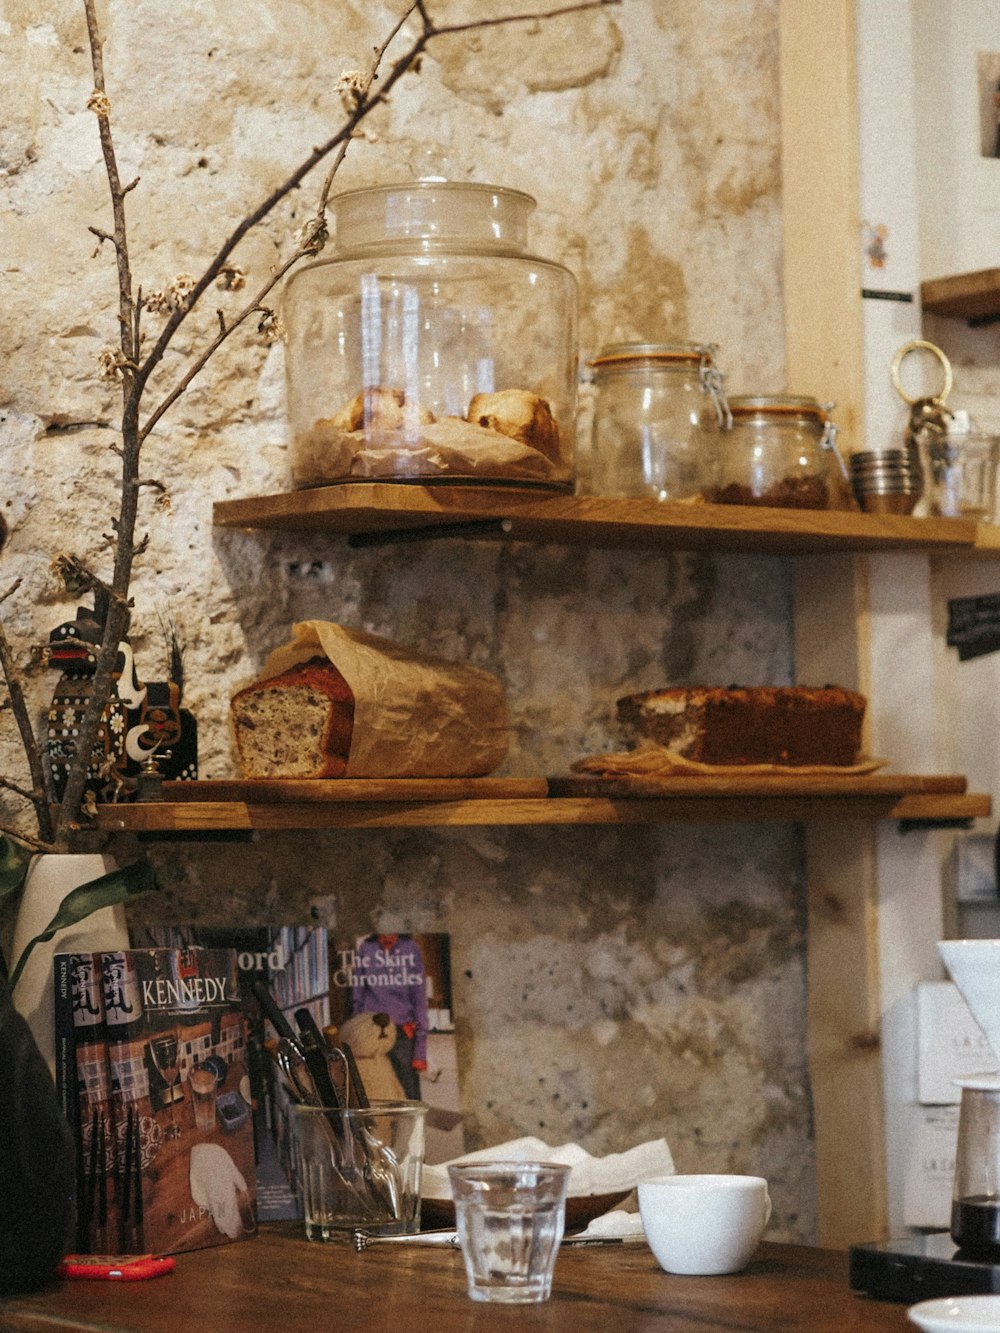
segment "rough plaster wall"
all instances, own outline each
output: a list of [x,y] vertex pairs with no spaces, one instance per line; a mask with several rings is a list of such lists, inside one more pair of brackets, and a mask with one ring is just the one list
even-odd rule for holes
[[[345,932],[377,927],[451,931],[470,1143],[484,1144],[529,1131],[608,1152],[665,1132],[681,1169],[761,1170],[773,1180],[776,1236],[811,1238],[815,1213],[805,1034],[802,856],[794,827],[706,826],[280,834],[246,842],[154,847],[165,890],[134,910],[146,920],[324,921]],[[167,610],[184,629],[189,705],[200,719],[203,777],[234,773],[226,703],[296,619],[319,614],[490,668],[504,680],[514,721],[509,773],[557,772],[580,754],[618,744],[611,718],[618,693],[678,681],[778,683],[791,679],[789,568],[780,559],[640,554],[445,542],[353,552],[336,538],[213,531],[212,500],[288,488],[281,350],[244,342],[214,361],[149,441],[144,472],[169,484],[169,504],[144,504],[149,550],[137,567],[133,642],[148,679],[165,665],[158,615]],[[347,157],[342,186],[434,172],[523,188],[538,198],[531,247],[570,266],[581,284],[581,355],[624,337],[715,340],[733,392],[782,388],[776,0],[627,0],[610,12],[441,41]],[[84,105],[91,85],[81,5],[40,13],[30,0],[0,2],[0,43],[8,76],[0,84],[4,320],[0,324],[0,436],[6,484],[1,511],[12,533],[0,561],[3,588],[20,577],[22,589],[2,607],[8,631],[25,649],[73,612],[47,568],[54,550],[67,547],[102,567],[114,473],[114,394],[93,376],[97,350],[114,336],[114,270],[87,225],[110,226],[95,125]],[[134,272],[146,290],[202,265],[231,226],[322,138],[337,113],[332,85],[340,71],[361,65],[398,10],[369,0],[221,3],[110,0],[101,6],[107,75],[123,179],[142,178],[128,200]],[[271,265],[316,196],[303,188],[240,248],[251,278]],[[172,353],[164,387],[215,320],[211,306]],[[433,5],[442,21],[498,12],[493,0]],[[23,776],[12,737],[4,732],[1,771]],[[42,708],[53,678],[34,672],[34,702]]]
[[922,335],[942,348],[952,364],[954,375],[954,387],[948,399],[949,408],[967,410],[978,429],[1000,435],[1000,332],[994,324],[971,328],[963,321],[924,314]]

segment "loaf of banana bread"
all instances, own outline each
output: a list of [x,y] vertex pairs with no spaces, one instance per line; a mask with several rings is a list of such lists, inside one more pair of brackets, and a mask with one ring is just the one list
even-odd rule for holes
[[851,766],[859,757],[866,700],[861,694],[838,686],[810,687],[692,687],[665,688],[627,696],[617,701],[618,716],[630,740],[648,739],[687,759],[709,764],[728,765],[755,764]]

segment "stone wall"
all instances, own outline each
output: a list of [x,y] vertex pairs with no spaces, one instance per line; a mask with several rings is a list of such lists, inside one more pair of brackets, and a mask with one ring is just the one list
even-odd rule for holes
[[[763,1171],[773,1182],[776,1236],[808,1240],[816,1223],[805,1034],[803,864],[797,829],[728,823],[624,828],[487,829],[266,835],[252,841],[153,846],[163,892],[133,909],[145,921],[327,922],[343,933],[374,928],[451,931],[463,1089],[472,1146],[531,1132],[605,1153],[666,1133],[680,1169]],[[779,558],[571,551],[567,547],[436,542],[353,552],[339,538],[213,531],[212,501],[288,488],[282,350],[248,338],[216,358],[148,441],[143,473],[168,487],[163,499],[148,491],[140,522],[150,544],[136,570],[133,644],[147,679],[166,665],[160,615],[179,624],[186,644],[187,702],[199,718],[203,777],[235,773],[227,701],[298,619],[321,615],[491,669],[505,682],[514,724],[510,774],[557,773],[579,755],[617,746],[613,701],[622,692],[676,682],[784,683],[792,679],[789,567]],[[732,392],[780,390],[783,386],[777,90],[777,0],[626,0],[616,9],[440,40],[347,154],[341,187],[433,173],[518,187],[537,197],[531,248],[569,265],[581,284],[581,356],[626,338],[715,341]],[[0,324],[0,434],[6,486],[0,509],[11,534],[0,559],[0,584],[22,583],[2,607],[6,628],[24,653],[73,612],[48,566],[66,548],[104,569],[116,464],[114,391],[95,377],[97,351],[114,338],[116,287],[111,253],[87,228],[111,226],[95,123],[85,104],[93,85],[81,3],[40,15],[26,0],[6,0],[0,32],[10,74],[0,87],[4,320]],[[233,226],[339,121],[335,79],[364,63],[401,8],[374,0],[249,0],[238,6],[202,1],[102,3],[107,78],[123,179],[140,178],[128,201],[133,268],[145,291],[201,268]],[[317,180],[283,203],[238,252],[251,280],[274,264],[316,197]],[[164,390],[214,324],[214,308],[180,342],[159,383]],[[439,0],[430,7],[442,22],[498,12],[493,0]],[[25,780],[10,726],[3,733],[0,770]],[[54,679],[36,668],[30,686],[41,710]]]

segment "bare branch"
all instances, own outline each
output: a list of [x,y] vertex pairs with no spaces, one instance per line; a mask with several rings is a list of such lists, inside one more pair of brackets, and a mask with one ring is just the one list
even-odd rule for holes
[[[620,4],[623,0],[581,0],[581,2],[552,8],[548,10],[467,21],[462,23],[443,26],[431,25],[430,35],[435,37],[500,26],[506,26],[518,23],[544,21],[574,13]],[[424,5],[418,6],[424,14]]]
[[4,777],[0,776],[0,788],[8,790],[21,797],[28,802],[33,803],[40,798],[44,798],[44,793],[37,791],[29,790],[11,780]]
[[[48,800],[43,753],[35,733],[25,695],[22,676],[15,663],[2,620],[0,620],[0,667],[7,685],[10,702],[27,759],[34,791],[26,797],[33,805],[39,830],[43,839],[50,842],[53,838],[53,829]],[[19,579],[4,595],[4,600],[18,587]]]
[[[40,852],[50,852],[58,850],[54,844],[35,837],[13,828],[0,825],[0,834],[7,836],[13,840],[18,841]],[[0,785],[8,785],[0,780]]]
[[[336,150],[346,150],[358,127],[375,108],[386,101],[391,90],[418,62],[430,42],[435,38],[474,30],[548,19],[620,4],[622,0],[583,0],[537,13],[518,13],[450,25],[436,26],[428,15],[425,5],[414,0],[383,46],[377,49],[373,71],[377,71],[386,48],[410,15],[417,11],[422,17],[422,30],[393,65],[381,89],[373,95],[369,92],[360,96],[339,130],[324,142],[316,146],[305,160],[250,213],[235,228],[195,283],[186,306],[172,312],[153,347],[138,367],[137,384],[141,392],[179,327],[205,291],[224,267],[230,255],[245,235],[266,218],[281,200],[291,193],[316,166]],[[146,422],[142,432],[143,439],[166,409],[167,404],[161,403]],[[303,249],[283,266],[282,273],[311,251]],[[180,394],[175,389],[169,396],[171,404]],[[209,358],[203,355],[194,374]],[[194,375],[185,376],[184,387]],[[213,350],[221,340],[216,338]]]
[[110,188],[119,281],[119,306],[121,326],[121,344],[124,355],[134,361],[138,356],[138,349],[130,345],[128,333],[131,327],[131,276],[128,254],[124,206],[124,191],[121,185],[110,125],[110,103],[107,96],[103,64],[103,42],[99,31],[94,0],[83,0],[86,17],[94,78],[95,92],[91,99],[91,106],[97,116],[101,146]]
[[[424,20],[425,29],[429,24],[420,0],[414,0],[389,32],[383,42],[374,48],[374,56],[361,87],[362,96],[367,97],[376,78],[387,49],[413,13],[419,10]],[[335,177],[349,148],[349,138],[339,146],[322,188],[316,216],[323,219],[328,205],[329,194]]]
[[281,280],[293,265],[303,257],[304,251],[298,250],[272,274],[245,307],[231,318],[227,326],[220,310],[219,314],[220,330],[213,340],[193,361],[181,379],[160,402],[143,425],[140,432],[140,440],[144,441],[160,419],[186,390],[189,385],[222,344],[243,324],[248,317],[261,309],[263,300]]
[[114,569],[108,593],[107,614],[88,701],[77,734],[64,792],[58,808],[55,832],[56,841],[64,843],[75,826],[88,779],[90,763],[104,710],[111,695],[119,645],[127,632],[134,535],[138,500],[137,476],[141,442],[138,426],[139,408],[144,380],[137,370],[139,355],[138,320],[132,296],[132,279],[129,261],[124,199],[135,183],[122,187],[110,127],[110,105],[105,86],[101,35],[97,19],[95,0],[83,0],[95,83],[89,105],[97,116],[103,157],[110,190],[119,283],[119,330],[121,357],[117,368],[122,380],[121,459],[120,506],[118,516],[112,520],[116,536],[113,541]]

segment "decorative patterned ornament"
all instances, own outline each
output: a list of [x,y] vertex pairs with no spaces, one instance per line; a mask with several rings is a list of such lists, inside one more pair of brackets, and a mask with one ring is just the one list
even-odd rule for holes
[[135,720],[131,720],[125,742],[126,754],[134,771],[140,768],[154,754],[158,769],[165,780],[195,780],[198,775],[197,748],[197,723],[193,713],[180,707],[181,683],[171,680],[163,682],[152,682],[146,686],[144,701]]
[[[97,654],[103,633],[103,626],[95,609],[80,607],[74,620],[59,625],[49,634],[48,665],[61,670],[47,715],[48,729],[47,752],[53,786],[57,798],[61,799],[67,784],[70,765],[75,754],[80,727],[91,696]],[[123,735],[126,707],[115,691],[102,716],[90,760],[86,790],[92,792],[97,800],[114,800],[118,794],[123,778],[121,768],[124,752]]]
[[137,716],[131,718],[126,744],[131,776],[140,773],[153,755],[158,773],[163,780],[196,780],[198,776],[197,723],[193,714],[181,706],[184,682],[183,653],[177,630],[171,621],[160,619],[168,645],[168,680],[150,683],[146,686],[144,699]]
[[[171,631],[171,680],[144,685],[139,680],[131,644],[125,638],[119,645],[111,696],[102,714],[89,765],[85,794],[90,793],[94,801],[108,803],[134,798],[138,774],[154,755],[159,773],[169,779],[197,779],[197,726],[195,716],[180,706],[183,682],[180,648],[175,635]],[[47,755],[55,796],[63,798],[82,720],[90,700],[97,656],[104,630],[99,600],[94,608],[80,607],[74,620],[59,625],[49,634],[48,665],[61,670],[47,714]]]

